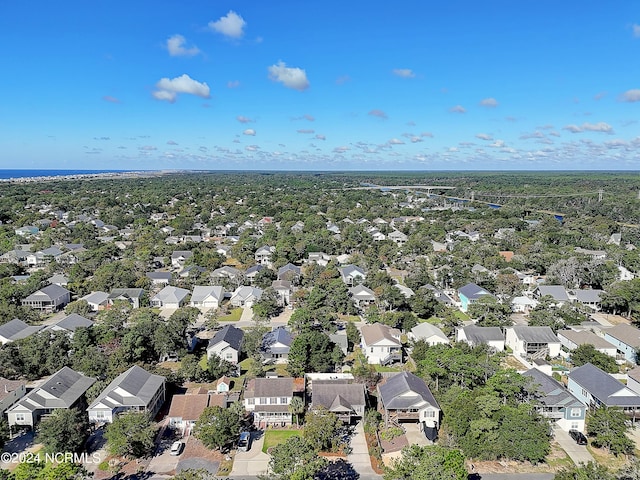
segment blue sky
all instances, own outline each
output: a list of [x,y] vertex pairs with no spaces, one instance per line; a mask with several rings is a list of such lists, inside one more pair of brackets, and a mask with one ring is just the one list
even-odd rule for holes
[[230,1],[112,0],[108,2],[4,0],[0,5],[2,75],[0,79],[0,168],[365,170],[388,169],[433,170],[640,169],[640,2],[633,0],[610,2],[539,0],[534,2],[461,0],[439,1]]

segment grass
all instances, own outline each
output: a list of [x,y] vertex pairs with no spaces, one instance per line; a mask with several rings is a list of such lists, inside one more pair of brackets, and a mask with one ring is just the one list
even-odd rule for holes
[[395,367],[384,366],[377,364],[373,364],[375,368],[376,371],[380,373],[389,372],[401,372],[402,370],[401,368]]
[[301,430],[266,430],[264,442],[262,450],[265,453],[267,453],[268,449],[277,445],[284,442],[290,438],[294,436],[300,436],[302,432]]
[[231,473],[233,466],[234,459],[232,458],[231,460],[227,460],[225,459],[220,462],[217,473],[215,474],[218,476],[227,476]]
[[338,316],[339,320],[343,322],[347,322],[351,321],[355,323],[356,323],[360,321],[360,317],[356,315],[347,315],[339,314]]
[[243,309],[241,308],[234,308],[228,315],[222,316],[217,319],[220,322],[236,322],[240,320],[242,313]]

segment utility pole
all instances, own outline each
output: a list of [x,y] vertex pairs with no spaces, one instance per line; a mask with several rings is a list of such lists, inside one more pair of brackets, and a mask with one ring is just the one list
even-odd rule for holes
[[598,194],[598,201],[601,202],[603,198],[604,189],[603,191],[603,189],[599,189]]

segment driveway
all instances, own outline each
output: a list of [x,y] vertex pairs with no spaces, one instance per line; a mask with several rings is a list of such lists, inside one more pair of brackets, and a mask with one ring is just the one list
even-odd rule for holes
[[579,445],[571,438],[567,432],[559,428],[554,428],[553,432],[554,434],[555,440],[568,455],[575,464],[578,465],[582,463],[594,462],[595,460],[587,449],[587,447],[583,445]]
[[382,476],[375,473],[371,466],[369,454],[364,432],[363,423],[361,420],[356,426],[350,441],[351,452],[347,457],[348,462],[352,465],[354,469],[359,475],[359,480],[367,480],[382,479]]
[[429,446],[434,444],[427,439],[421,430],[420,432],[419,423],[411,423],[407,422],[402,424],[405,430],[405,435],[409,444],[416,444],[420,446]]
[[249,451],[245,452],[238,451],[235,456],[232,471],[230,477],[237,477],[254,476],[267,474],[270,456],[262,452],[264,441],[264,434],[260,431],[251,432],[252,438],[251,447]]
[[[163,473],[173,473],[177,466],[181,456],[176,456],[170,455],[170,447],[174,440],[171,436],[166,435],[162,435],[159,443],[156,448],[156,453],[151,459],[146,470],[150,473],[162,474]],[[186,438],[181,440],[184,441],[189,440]]]

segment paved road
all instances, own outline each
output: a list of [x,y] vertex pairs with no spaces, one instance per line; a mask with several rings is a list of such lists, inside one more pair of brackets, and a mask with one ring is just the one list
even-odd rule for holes
[[485,474],[479,475],[474,478],[485,480],[552,480],[555,475],[551,473],[519,473],[517,474]]
[[554,428],[554,434],[555,440],[559,443],[561,447],[569,456],[576,466],[582,463],[587,463],[591,461],[595,461],[591,454],[584,445],[579,445],[571,438],[567,432],[559,428]]

